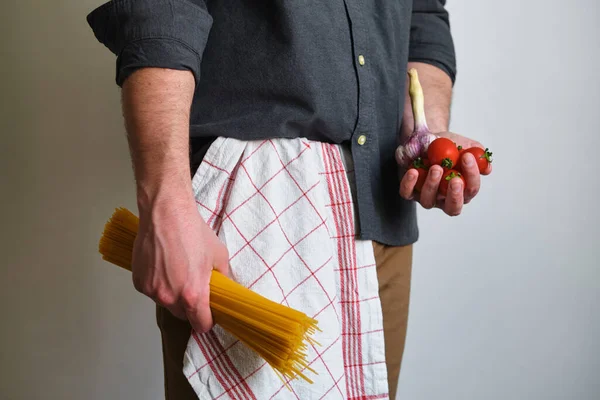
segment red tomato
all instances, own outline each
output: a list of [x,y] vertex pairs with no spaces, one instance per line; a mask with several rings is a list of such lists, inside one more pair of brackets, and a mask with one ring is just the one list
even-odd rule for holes
[[418,176],[417,181],[415,185],[415,190],[419,192],[420,192],[426,180],[428,173],[427,169],[421,168],[416,168],[416,171],[417,169],[419,175]]
[[492,153],[486,148],[485,150],[479,147],[472,147],[462,151],[460,160],[459,165],[462,165],[462,155],[467,152],[473,154],[476,160],[480,173],[483,173],[488,168],[492,161],[491,156],[492,158]]
[[415,168],[420,168],[427,169],[430,167],[430,163],[428,159],[424,159],[421,157],[417,157],[412,163],[412,167]]
[[462,173],[462,166],[461,159],[462,155],[465,151],[465,150],[462,146],[458,145],[457,148],[457,149],[459,152],[459,160],[454,167],[454,169]]
[[415,191],[421,191],[423,185],[427,177],[429,165],[430,164],[427,159],[423,159],[420,157],[413,161],[412,167],[418,171],[418,176],[417,181],[415,185]]
[[441,137],[436,139],[428,146],[427,154],[428,158],[432,165],[439,165],[445,168],[453,168],[457,164],[459,157],[459,151],[455,143],[447,138]]
[[445,172],[440,182],[438,191],[441,195],[446,196],[449,184],[452,179],[461,179],[463,182],[463,189],[465,185],[465,180],[461,173],[460,172],[456,170],[450,169]]

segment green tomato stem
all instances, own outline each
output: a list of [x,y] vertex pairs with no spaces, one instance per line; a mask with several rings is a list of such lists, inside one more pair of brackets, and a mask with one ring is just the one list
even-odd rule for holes
[[483,156],[481,157],[484,158],[489,162],[491,163],[492,161],[492,153],[491,151],[490,153],[488,148],[486,148]]
[[444,158],[441,163],[441,166],[445,168],[449,168],[449,169],[453,167],[453,163],[451,159],[449,158]]

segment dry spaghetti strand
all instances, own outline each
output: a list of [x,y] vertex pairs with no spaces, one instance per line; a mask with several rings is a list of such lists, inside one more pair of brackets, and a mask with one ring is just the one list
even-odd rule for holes
[[[297,378],[301,378],[308,382],[314,383],[302,372],[306,370],[316,374],[306,360],[306,351],[309,345],[319,345],[312,337],[319,329],[316,320],[299,311],[272,301],[235,282],[217,271],[213,270],[210,283],[211,294],[210,304],[215,322],[259,355],[274,368],[278,375],[289,389],[288,381]],[[99,250],[104,260],[131,271],[131,264],[133,248],[138,229],[139,218],[126,208],[117,208],[105,226],[104,231],[99,243]]]

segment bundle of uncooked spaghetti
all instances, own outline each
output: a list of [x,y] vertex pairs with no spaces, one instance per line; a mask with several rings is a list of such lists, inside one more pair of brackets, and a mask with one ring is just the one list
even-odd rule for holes
[[[305,369],[315,373],[308,365],[306,359],[307,344],[319,344],[310,337],[318,329],[316,320],[303,313],[268,299],[239,284],[217,271],[213,270],[210,283],[210,305],[214,322],[236,337],[244,344],[257,353],[279,373],[289,379],[300,377],[311,383],[310,379],[301,372]],[[133,246],[138,230],[138,217],[125,208],[117,208],[107,223],[99,244],[99,250],[104,260],[131,271],[131,265]]]

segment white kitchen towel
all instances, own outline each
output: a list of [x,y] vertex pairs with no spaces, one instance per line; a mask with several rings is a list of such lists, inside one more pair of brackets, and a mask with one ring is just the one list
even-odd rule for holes
[[230,138],[218,138],[210,147],[192,181],[199,211],[228,248],[233,279],[272,300],[301,311],[317,319],[321,330],[314,337],[322,346],[308,346],[308,365],[319,374],[304,371],[315,383],[311,384],[301,379],[289,381],[289,390],[268,364],[231,335],[218,326],[205,334],[192,333],[185,353],[183,370],[199,399],[303,399],[388,399],[388,390],[381,309],[372,241],[356,240],[353,197],[351,192],[352,166],[349,157],[344,164],[339,146],[301,139],[281,139],[242,141]]

